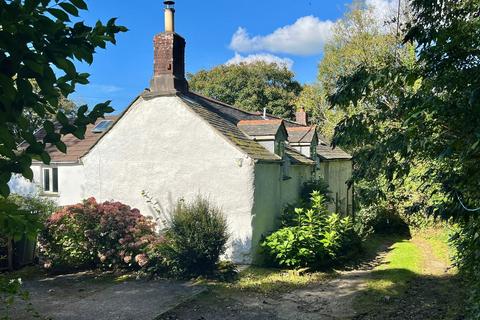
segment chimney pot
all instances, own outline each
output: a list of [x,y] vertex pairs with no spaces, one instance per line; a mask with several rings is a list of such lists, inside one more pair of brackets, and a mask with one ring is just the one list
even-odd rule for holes
[[164,12],[165,18],[165,32],[173,32],[175,31],[174,22],[174,15],[175,11],[174,6],[175,2],[173,1],[164,1],[165,8]]

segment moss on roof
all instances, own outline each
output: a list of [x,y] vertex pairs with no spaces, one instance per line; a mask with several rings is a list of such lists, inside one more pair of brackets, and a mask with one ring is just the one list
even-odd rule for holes
[[247,154],[247,155],[256,160],[265,161],[281,161],[280,157],[272,153],[258,143],[252,140],[248,137],[230,120],[225,117],[212,106],[210,101],[206,99],[202,99],[202,104],[199,100],[202,98],[198,96],[194,100],[190,96],[180,95],[180,97],[183,101],[188,106],[231,142]]

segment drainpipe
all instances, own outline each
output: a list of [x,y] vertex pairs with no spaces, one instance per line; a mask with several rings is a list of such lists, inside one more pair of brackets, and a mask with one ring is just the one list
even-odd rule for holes
[[[351,186],[352,194],[352,222],[355,223],[355,185],[353,179],[352,182]],[[352,173],[353,175],[354,163],[353,158],[352,160]]]

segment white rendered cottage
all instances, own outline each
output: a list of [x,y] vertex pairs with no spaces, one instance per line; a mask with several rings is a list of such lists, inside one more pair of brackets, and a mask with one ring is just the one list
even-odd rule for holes
[[[113,199],[137,208],[144,214],[160,218],[142,195],[145,191],[167,210],[178,198],[191,199],[199,195],[207,197],[222,209],[227,218],[231,236],[227,257],[238,263],[254,262],[261,237],[276,228],[283,205],[298,200],[300,188],[304,182],[318,175],[328,176],[323,160],[333,161],[322,156],[322,152],[333,153],[328,145],[318,149],[323,141],[319,141],[315,128],[298,123],[256,113],[250,113],[189,91],[184,70],[184,56],[185,40],[173,30],[173,9],[170,2],[166,9],[166,31],[154,36],[154,75],[149,89],[140,94],[121,115],[100,120],[94,125],[88,127],[85,139],[79,140],[72,136],[64,137],[68,149],[67,154],[60,153],[53,146],[48,149],[52,159],[50,166],[37,162],[32,165],[35,180],[31,183],[19,178],[10,183],[14,192],[28,193],[37,188],[43,195],[55,198],[59,205],[73,204],[92,196],[101,201]],[[351,191],[346,183],[351,173],[351,162],[348,155],[348,161],[340,181],[334,185],[341,189],[340,195],[346,202],[343,212],[351,213]]]

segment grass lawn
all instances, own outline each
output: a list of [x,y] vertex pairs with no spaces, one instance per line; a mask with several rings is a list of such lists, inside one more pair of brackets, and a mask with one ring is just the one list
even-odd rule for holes
[[320,272],[316,272],[312,273],[293,270],[288,270],[265,268],[251,266],[238,273],[238,278],[234,281],[230,283],[226,282],[212,281],[203,281],[200,283],[210,287],[210,289],[220,291],[223,293],[234,293],[239,291],[246,292],[252,292],[264,294],[275,294],[287,292],[299,288],[303,288],[309,285],[323,281],[334,276],[334,273]]
[[[395,319],[401,315],[408,318],[410,314],[427,319],[435,315],[430,313],[433,309],[437,310],[442,309],[438,314],[442,314],[444,319],[455,319],[462,313],[463,297],[463,291],[455,269],[450,268],[452,250],[448,244],[448,231],[445,227],[414,232],[411,240],[390,239],[396,242],[390,247],[384,263],[373,270],[364,291],[358,295],[354,301],[354,308],[360,314],[382,314],[385,319]],[[372,246],[389,238],[374,238]]]

